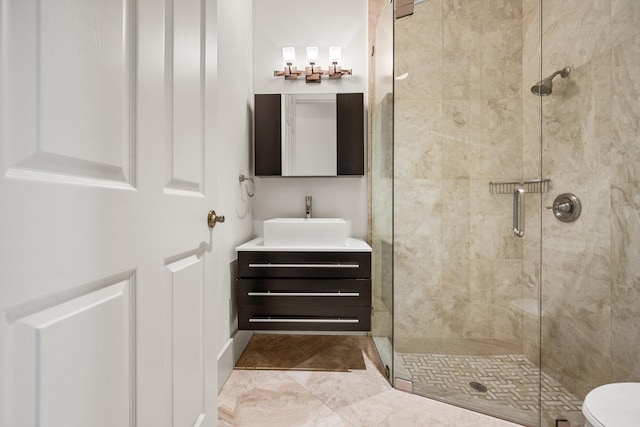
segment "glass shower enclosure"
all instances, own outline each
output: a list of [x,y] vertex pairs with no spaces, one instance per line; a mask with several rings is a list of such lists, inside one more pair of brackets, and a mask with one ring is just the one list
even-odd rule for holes
[[372,335],[390,382],[393,377],[393,325],[393,144],[393,4],[383,0],[372,40],[374,48],[374,53],[370,66],[371,81],[369,94],[371,101],[371,131],[371,142],[369,147],[371,218],[370,224],[372,249]]
[[[381,13],[376,33],[376,54],[392,52],[392,71],[386,72],[383,54],[376,60],[372,112],[372,241],[378,261],[374,284],[374,339],[389,370],[391,383],[415,393],[530,426],[554,426],[557,420],[568,420],[572,426],[584,425],[580,404],[588,391],[607,382],[640,381],[640,182],[640,3],[634,0],[518,0],[486,1],[416,0],[412,14],[394,20],[393,8]],[[561,221],[562,212],[577,208],[562,204],[572,195],[581,202],[581,212],[575,221]],[[392,48],[382,42],[385,26],[392,27]]]

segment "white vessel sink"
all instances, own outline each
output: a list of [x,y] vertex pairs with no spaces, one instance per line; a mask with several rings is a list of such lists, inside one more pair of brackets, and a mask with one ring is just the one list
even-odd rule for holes
[[275,218],[263,222],[264,230],[264,246],[304,246],[308,247],[317,246],[346,246],[346,240],[349,235],[348,224],[346,220],[339,218]]

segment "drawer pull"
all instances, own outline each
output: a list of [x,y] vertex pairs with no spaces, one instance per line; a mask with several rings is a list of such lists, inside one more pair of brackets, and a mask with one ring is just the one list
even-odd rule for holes
[[272,292],[268,291],[266,292],[248,292],[247,296],[270,297],[335,297],[359,297],[361,293],[357,292]]
[[310,263],[306,264],[286,263],[250,263],[249,266],[251,268],[358,268],[361,266],[357,263]]
[[271,317],[267,318],[250,318],[249,321],[251,323],[360,323],[359,319],[343,319],[339,318],[331,319],[317,319],[295,318],[274,318]]

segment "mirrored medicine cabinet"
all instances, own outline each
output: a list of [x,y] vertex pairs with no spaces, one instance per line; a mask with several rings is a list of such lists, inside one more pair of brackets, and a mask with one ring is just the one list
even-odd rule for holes
[[364,131],[365,127],[363,97],[363,93],[344,93],[334,94],[318,93],[314,94],[256,94],[254,115],[255,119],[255,176],[319,177],[324,176],[364,175]]

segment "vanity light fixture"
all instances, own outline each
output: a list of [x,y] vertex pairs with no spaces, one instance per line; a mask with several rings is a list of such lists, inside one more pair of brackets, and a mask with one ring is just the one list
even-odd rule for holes
[[282,49],[283,55],[283,59],[285,63],[285,67],[283,71],[274,70],[274,76],[279,77],[284,76],[286,80],[296,80],[299,76],[304,74],[306,72],[296,69],[298,68],[292,65],[295,63],[295,47],[285,47]]
[[344,75],[351,75],[351,69],[342,70],[341,66],[338,64],[341,58],[341,46],[333,46],[329,48],[329,56],[331,61],[331,65],[328,72],[330,79],[340,79]]
[[307,46],[306,48],[307,60],[309,64],[305,69],[305,79],[306,83],[320,83],[321,81],[322,70],[321,67],[316,65],[318,58],[318,47],[312,46]]
[[283,47],[283,59],[286,65],[283,71],[279,70],[274,71],[274,76],[279,77],[284,76],[286,80],[295,80],[300,76],[304,75],[306,83],[320,83],[323,75],[327,75],[331,79],[339,79],[344,75],[352,75],[352,69],[343,69],[338,65],[341,58],[341,46],[333,46],[329,47],[329,56],[331,64],[327,70],[322,70],[321,66],[317,65],[319,54],[319,49],[315,46],[309,46],[305,48],[308,65],[304,70],[299,70],[293,65],[295,62],[295,47]]

